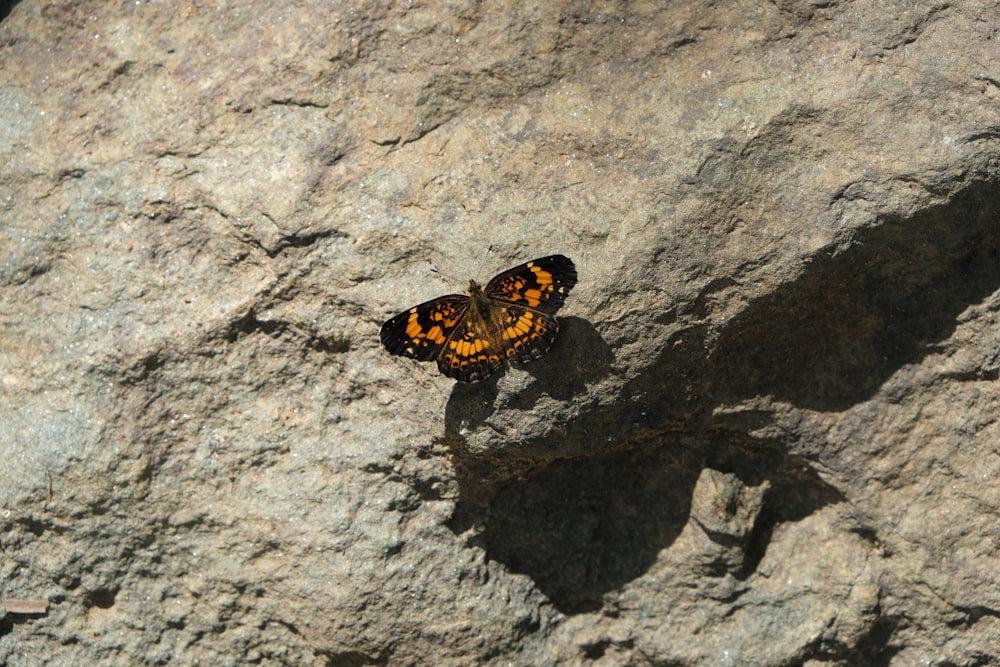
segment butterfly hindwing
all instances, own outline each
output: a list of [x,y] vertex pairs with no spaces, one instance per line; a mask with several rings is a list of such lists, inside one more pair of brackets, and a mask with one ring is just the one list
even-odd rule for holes
[[558,330],[558,321],[554,316],[540,311],[512,304],[497,305],[501,310],[503,321],[501,332],[501,338],[507,361],[523,362],[539,357],[549,349],[554,341]]
[[501,367],[503,360],[503,346],[495,327],[468,312],[465,318],[454,330],[449,339],[442,348],[437,359],[439,370],[445,375],[464,382],[475,382],[486,378]]

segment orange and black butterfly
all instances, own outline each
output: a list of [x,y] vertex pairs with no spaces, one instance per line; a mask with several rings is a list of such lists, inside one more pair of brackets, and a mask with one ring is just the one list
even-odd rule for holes
[[549,349],[558,331],[558,323],[555,314],[564,303],[577,278],[574,263],[564,255],[553,255],[528,262],[497,275],[483,288],[471,280],[468,295],[454,294],[440,297],[411,308],[391,318],[382,325],[380,335],[382,343],[390,353],[425,361],[436,360],[440,371],[445,375],[464,382],[475,382],[487,378],[500,368],[504,361],[523,362],[538,357]]

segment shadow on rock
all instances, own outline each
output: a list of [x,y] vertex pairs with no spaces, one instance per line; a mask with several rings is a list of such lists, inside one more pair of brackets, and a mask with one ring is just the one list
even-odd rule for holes
[[476,524],[482,528],[474,538],[491,558],[505,564],[510,570],[529,575],[563,613],[579,613],[599,608],[604,594],[640,575],[652,564],[661,548],[674,540],[686,522],[694,480],[689,474],[698,468],[685,459],[697,455],[693,448],[681,456],[662,446],[654,451],[634,451],[559,461],[525,479],[511,482],[496,493],[487,512],[465,506],[455,514],[451,527],[457,534]]
[[905,220],[885,220],[879,227],[860,232],[853,247],[834,256],[818,257],[799,279],[758,300],[727,324],[711,356],[711,382],[721,403],[765,395],[811,410],[840,411],[869,398],[901,366],[917,362],[954,331],[958,314],[1000,288],[1000,191],[995,184],[977,184],[949,202]]
[[[461,495],[450,526],[459,535],[475,527],[472,540],[484,547],[488,556],[531,578],[563,613],[577,613],[600,608],[603,596],[647,572],[661,550],[671,545],[687,524],[693,489],[704,467],[736,475],[748,487],[768,482],[768,490],[745,545],[746,561],[736,577],[751,575],[768,545],[774,525],[804,518],[826,505],[844,500],[806,461],[789,456],[787,442],[758,437],[773,421],[768,412],[718,412],[717,408],[766,395],[811,410],[839,411],[870,397],[900,366],[918,361],[953,332],[959,314],[1000,287],[1000,188],[981,183],[956,196],[951,202],[905,220],[886,220],[877,228],[860,232],[853,246],[837,255],[817,258],[797,280],[750,304],[742,314],[727,322],[711,346],[707,328],[688,327],[664,345],[655,361],[625,387],[617,405],[594,408],[546,437],[554,441],[526,443],[525,450],[540,453],[538,467],[528,474],[510,475],[499,462],[456,452]],[[581,320],[571,321],[562,351],[541,362],[535,399],[542,391],[567,401],[582,392],[586,381],[609,371],[611,354],[598,334]],[[462,423],[479,426],[492,415],[496,383],[478,388],[457,388],[448,404],[446,435],[461,440]],[[556,456],[551,453],[595,451],[594,455]]]
[[747,486],[757,486],[767,479],[770,487],[759,513],[748,520],[751,525],[744,547],[746,558],[737,576],[742,578],[752,573],[764,554],[775,524],[803,518],[828,504],[842,501],[842,495],[824,482],[803,462],[787,455],[784,448],[773,442],[717,432],[712,438],[700,442],[687,438],[633,443],[628,450],[558,461],[527,477],[511,481],[497,491],[486,508],[460,502],[449,526],[457,535],[476,527],[473,542],[484,548],[490,558],[505,564],[511,571],[528,575],[563,614],[586,613],[601,608],[603,596],[645,573],[661,552],[675,541],[688,522],[694,486],[703,467],[736,474]]

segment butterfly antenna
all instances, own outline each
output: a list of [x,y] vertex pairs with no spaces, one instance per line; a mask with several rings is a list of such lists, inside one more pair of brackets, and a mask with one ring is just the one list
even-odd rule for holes
[[486,284],[482,279],[484,275],[484,266],[487,261],[487,258],[495,251],[495,244],[490,244],[487,249],[485,254],[480,259],[475,278],[479,284]]

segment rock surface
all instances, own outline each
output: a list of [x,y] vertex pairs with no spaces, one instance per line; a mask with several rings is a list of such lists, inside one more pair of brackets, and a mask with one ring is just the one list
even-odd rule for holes
[[[1000,15],[994,2],[550,3],[532,9],[501,3],[40,3],[23,0],[0,21],[0,322],[0,503],[2,596],[10,600],[48,600],[46,614],[7,614],[0,629],[0,664],[143,664],[382,665],[976,665],[1000,662]],[[456,385],[428,365],[386,355],[377,341],[380,322],[403,309],[550,252],[573,257],[581,278],[562,313],[561,335],[548,356],[477,385]]]

